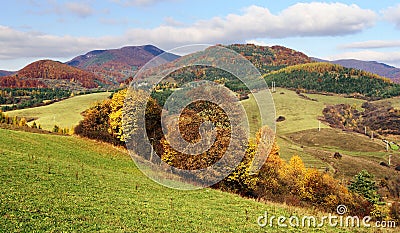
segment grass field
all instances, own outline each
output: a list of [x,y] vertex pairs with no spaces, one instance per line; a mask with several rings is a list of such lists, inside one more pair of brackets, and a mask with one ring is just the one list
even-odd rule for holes
[[[333,129],[321,122],[321,131],[318,131],[319,121],[317,117],[322,116],[322,111],[326,105],[345,103],[356,106],[360,111],[363,100],[349,98],[345,98],[338,95],[329,96],[317,94],[304,94],[308,97],[317,101],[309,100],[301,97],[293,91],[281,88],[277,88],[276,92],[272,94],[274,99],[276,111],[276,116],[283,116],[287,119],[276,123],[277,131],[277,141],[280,148],[280,155],[283,159],[288,160],[295,155],[299,155],[308,167],[315,167],[321,169],[327,168],[331,171],[337,171],[340,166],[343,175],[344,174],[349,178],[364,168],[375,173],[380,177],[390,175],[391,171],[379,165],[380,160],[387,162],[388,154],[385,150],[385,145],[379,140],[371,140],[365,136],[349,132]],[[252,136],[258,130],[253,126],[259,124],[260,120],[257,106],[252,95],[250,99],[242,101],[243,105],[247,112],[251,127]],[[330,159],[336,151],[344,155],[345,159],[341,162]],[[394,107],[398,98],[393,98],[384,101],[391,102]],[[400,161],[397,156],[398,152],[393,152],[396,161]],[[357,165],[352,166],[353,162]]]
[[393,97],[389,99],[378,100],[380,101],[376,101],[374,102],[381,103],[390,103],[390,105],[396,109],[399,109],[400,111],[400,97]]
[[[270,215],[298,216],[309,215],[320,216],[324,213],[271,203],[264,204],[234,195],[210,189],[191,191],[180,191],[163,187],[149,180],[136,168],[130,157],[123,151],[106,144],[68,136],[46,135],[0,129],[0,202],[0,232],[91,232],[95,231],[108,232],[283,232],[291,231],[318,232],[346,232],[346,229],[327,228],[314,228],[294,229],[271,227],[260,228],[257,224],[257,218],[267,210]],[[357,231],[363,230],[356,227]]]
[[[319,101],[315,101],[307,100],[300,97],[293,91],[285,89],[277,88],[277,91],[273,95],[275,103],[277,116],[284,116],[287,120],[277,123],[277,133],[282,135],[303,130],[318,128],[318,117],[322,115],[322,111],[326,105],[331,104],[347,103],[361,107],[361,104],[366,101],[350,98],[345,98],[337,96],[327,96],[315,94],[308,94],[308,96]],[[329,127],[322,124],[321,127],[325,128]]]
[[[0,232],[130,232],[316,232],[345,232],[353,230],[359,232],[366,229],[308,228],[301,229],[270,227],[260,228],[257,224],[257,218],[266,211],[271,215],[288,217],[292,215],[301,216],[306,215],[323,216],[321,212],[273,203],[263,203],[211,189],[191,191],[181,191],[163,187],[146,178],[137,168],[125,151],[106,144],[70,136],[46,135],[0,129]],[[308,95],[318,101],[312,101],[301,98],[293,91],[282,89],[273,94],[278,115],[285,116],[286,120],[277,124],[277,138],[281,157],[287,160],[295,154],[301,156],[306,165],[338,172],[338,179],[348,178],[363,169],[371,170],[378,178],[395,175],[390,169],[379,165],[379,161],[386,161],[387,154],[379,141],[372,141],[364,136],[332,129],[324,125],[321,131],[317,131],[318,123],[317,118],[326,104],[347,103],[359,106],[363,101],[335,96]],[[19,110],[28,116],[42,116],[37,120],[51,121],[55,114],[70,112],[60,122],[68,122],[84,110],[93,102],[108,97],[104,92],[85,96],[79,96],[48,106],[43,110],[31,109]],[[260,122],[252,96],[243,102],[249,116],[251,124]],[[341,160],[334,159],[332,155],[337,151],[344,155]],[[395,156],[392,162],[400,164],[400,156]],[[49,122],[50,129],[54,126],[53,122]]]
[[30,117],[37,118],[36,123],[41,125],[43,129],[52,130],[55,124],[63,128],[72,128],[78,124],[80,120],[82,120],[81,112],[89,108],[93,103],[106,99],[111,94],[107,92],[103,92],[101,93],[96,93],[84,95],[77,96],[58,102],[46,106],[10,111],[6,113],[9,116]]

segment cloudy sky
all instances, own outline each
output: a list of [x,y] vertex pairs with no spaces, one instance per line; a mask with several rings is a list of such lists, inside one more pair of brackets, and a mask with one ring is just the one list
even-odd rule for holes
[[254,0],[248,1],[236,0],[226,1],[212,0],[193,1],[185,0],[106,0],[102,1],[90,0],[72,1],[50,0],[15,0],[2,2],[2,12],[0,16],[0,69],[11,70],[18,70],[33,61],[44,58],[65,61],[94,49],[118,48],[129,45],[153,44],[165,50],[188,44],[206,44],[253,43],[263,45],[281,45],[301,51],[311,56],[327,59],[352,58],[367,60],[374,60],[400,67],[400,4],[396,1],[346,1],[260,1]]

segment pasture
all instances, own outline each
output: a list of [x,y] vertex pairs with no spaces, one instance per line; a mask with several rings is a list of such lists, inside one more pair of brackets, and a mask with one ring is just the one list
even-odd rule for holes
[[48,105],[32,108],[17,110],[6,112],[7,116],[15,116],[29,118],[35,118],[36,124],[40,124],[43,129],[49,130],[53,129],[54,125],[58,125],[62,128],[67,128],[71,129],[79,123],[79,121],[83,119],[81,113],[87,109],[96,102],[103,100],[109,97],[111,93],[107,92],[102,92],[100,93],[95,93],[83,95],[75,96],[65,100]]

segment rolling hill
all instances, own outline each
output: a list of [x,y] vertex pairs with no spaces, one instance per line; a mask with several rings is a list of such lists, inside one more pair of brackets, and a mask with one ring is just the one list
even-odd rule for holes
[[[73,129],[79,122],[84,117],[80,114],[90,107],[95,103],[107,99],[112,93],[104,92],[99,93],[95,93],[75,96],[52,104],[38,107],[16,110],[7,112],[7,115],[12,117],[16,116],[20,117],[24,117],[27,119],[35,119],[36,124],[40,124],[43,129],[48,130],[52,130],[55,124],[56,125],[62,128],[66,128]],[[30,124],[34,123],[32,121]]]
[[308,91],[324,92],[342,94],[349,96],[360,98],[373,99],[386,98],[400,95],[400,85],[392,82],[389,78],[385,78],[375,74],[357,69],[347,68],[342,66],[329,63],[315,62],[314,63],[302,64],[288,67],[272,72],[265,74],[265,78],[268,83],[275,82],[277,86],[289,88],[300,89]]
[[391,79],[395,82],[400,83],[400,69],[383,63],[381,63],[374,61],[364,61],[353,59],[345,59],[330,61],[314,58],[313,59],[313,60],[321,62],[329,62],[335,64],[341,65],[347,68],[352,68],[362,70],[380,75],[381,76],[386,77]]
[[[126,152],[107,144],[84,139],[73,136],[62,136],[31,133],[0,129],[0,184],[2,188],[0,192],[0,231],[5,232],[172,232],[276,232],[282,230],[298,231],[297,227],[279,228],[275,220],[274,226],[260,227],[257,223],[257,218],[267,212],[272,215],[289,217],[293,215],[300,217],[312,215],[319,219],[326,214],[315,210],[298,208],[276,203],[262,203],[249,199],[244,199],[239,196],[211,189],[185,191],[167,188],[152,181],[140,172]],[[337,228],[326,225],[317,229],[323,232],[337,232]],[[340,232],[352,232],[351,228],[347,229],[343,228]],[[358,231],[366,232],[369,230],[357,228]],[[304,228],[308,231],[313,228]]]
[[[242,92],[248,90],[245,84],[231,73],[219,68],[215,67],[221,62],[232,67],[237,72],[242,74],[254,71],[253,69],[245,68],[241,65],[245,66],[249,60],[258,70],[262,74],[264,74],[284,68],[288,66],[308,63],[313,60],[303,53],[281,46],[260,46],[252,44],[233,44],[231,45],[217,45],[217,47],[212,46],[204,50],[192,53],[181,57],[171,62],[147,70],[141,74],[136,81],[146,83],[154,79],[151,77],[156,77],[157,83],[159,80],[157,74],[170,70],[174,72],[167,75],[162,82],[171,82],[178,85],[197,80],[220,81],[224,82],[226,86],[235,91]],[[240,58],[236,58],[236,52],[248,60]],[[210,64],[208,65],[191,65],[193,64]],[[228,49],[219,49],[219,47],[224,47]],[[233,50],[235,53],[233,53],[229,50]]]
[[223,46],[229,49],[231,49],[242,55],[251,62],[259,69],[261,73],[264,73],[284,67],[294,65],[308,63],[312,61],[310,57],[301,52],[292,49],[277,45],[269,47],[267,46],[260,46],[252,44],[232,44],[232,45]]
[[95,88],[108,83],[98,76],[90,72],[79,69],[62,63],[57,61],[47,60],[39,60],[28,65],[11,76],[0,77],[0,87],[43,87],[68,89],[72,90],[79,89]]
[[[117,49],[101,50],[97,50],[91,51],[83,55],[78,56],[74,58],[66,64],[92,72],[112,82],[121,82],[130,76],[134,75],[135,71],[141,68],[145,64],[153,58],[165,52],[164,51],[152,45],[145,45],[141,46],[129,46]],[[178,58],[178,55],[168,54],[162,58],[164,58],[168,61],[172,61]]]

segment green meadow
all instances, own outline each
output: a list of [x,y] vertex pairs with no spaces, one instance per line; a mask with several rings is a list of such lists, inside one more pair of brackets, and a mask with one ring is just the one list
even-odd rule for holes
[[271,227],[267,226],[261,229],[256,220],[267,211],[271,215],[289,217],[294,214],[300,218],[305,215],[323,216],[321,212],[287,206],[283,204],[263,203],[211,189],[205,189],[193,191],[181,191],[160,186],[143,175],[125,151],[107,144],[71,136],[46,135],[0,129],[0,186],[0,232],[145,232],[300,232],[347,232],[355,229],[333,228],[328,227],[318,228],[278,228],[276,223]]
[[28,118],[35,118],[36,123],[41,125],[43,129],[49,130],[53,129],[54,125],[58,125],[62,128],[72,128],[78,124],[83,118],[81,114],[84,110],[88,109],[91,105],[98,101],[104,100],[109,97],[111,93],[107,92],[103,92],[99,93],[95,93],[83,95],[75,96],[71,98],[58,102],[49,105],[32,108],[18,110],[6,112],[7,116],[16,116]]

